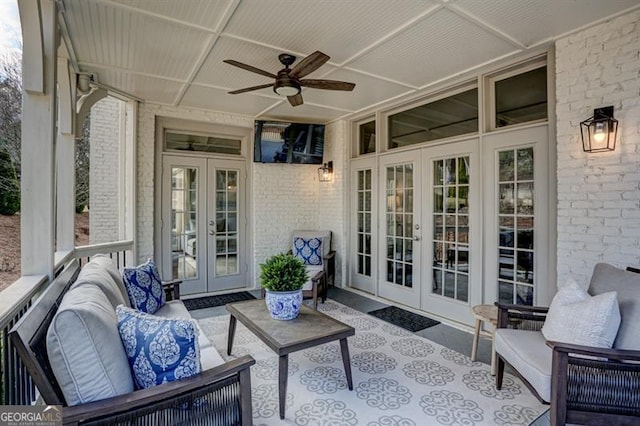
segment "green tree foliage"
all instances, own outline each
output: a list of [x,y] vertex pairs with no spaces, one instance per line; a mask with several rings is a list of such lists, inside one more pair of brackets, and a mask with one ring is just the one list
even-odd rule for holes
[[90,135],[90,113],[84,121],[82,130],[83,132],[76,140],[75,154],[76,184],[76,198],[75,209],[78,214],[85,210],[83,209],[89,206],[90,194],[90,145],[89,141]]
[[5,215],[13,215],[19,211],[20,207],[20,188],[13,162],[7,149],[0,151],[0,214]]
[[21,168],[20,158],[21,124],[22,89],[21,76],[21,58],[16,54],[9,54],[0,58],[0,151],[8,151],[19,180]]

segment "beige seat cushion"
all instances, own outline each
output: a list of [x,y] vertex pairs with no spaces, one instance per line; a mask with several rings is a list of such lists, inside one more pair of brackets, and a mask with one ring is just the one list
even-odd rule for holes
[[638,330],[638,324],[640,324],[640,274],[620,269],[605,263],[599,263],[595,266],[589,287],[589,293],[592,295],[600,295],[607,292],[616,291],[621,320],[619,329],[613,345],[614,349],[640,350],[640,333]]
[[114,280],[114,273],[119,276],[119,273],[112,262],[110,258],[103,256],[94,256],[94,258],[82,268],[78,277],[70,289],[85,285],[94,285],[101,289],[108,299],[114,310],[116,306],[122,304],[130,308],[130,302],[121,278],[119,279],[119,283]]
[[47,332],[47,351],[52,370],[59,384],[66,402],[71,406],[133,392],[134,388],[127,357],[119,335],[116,313],[109,300],[97,285],[81,285],[73,288],[66,294]]
[[498,329],[495,333],[495,339],[494,343],[496,352],[526,379],[533,387],[544,401],[550,401],[551,387],[552,349],[546,345],[546,341],[540,331],[530,331],[511,329]]
[[[179,300],[173,300],[165,303],[154,315],[166,318],[180,318],[191,319],[191,316],[185,306],[183,302]],[[198,325],[198,343],[201,350],[208,347],[212,347],[212,343],[210,341],[203,332],[201,328]]]

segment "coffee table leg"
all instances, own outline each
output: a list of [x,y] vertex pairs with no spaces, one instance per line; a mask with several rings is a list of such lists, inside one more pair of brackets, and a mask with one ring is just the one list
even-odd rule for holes
[[344,339],[340,339],[341,351],[346,376],[349,390],[353,390],[352,374],[351,369],[349,352],[348,347],[348,343],[346,338],[342,338]]
[[286,392],[288,376],[288,355],[281,355],[279,358],[279,373],[278,377],[279,383],[279,410],[280,418],[283,419],[285,418]]
[[236,324],[237,320],[236,319],[232,314],[230,317],[228,336],[227,355],[231,355],[234,337],[235,336]]

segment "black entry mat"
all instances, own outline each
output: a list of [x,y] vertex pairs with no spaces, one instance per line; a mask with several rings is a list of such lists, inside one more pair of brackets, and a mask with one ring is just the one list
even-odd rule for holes
[[226,304],[235,302],[256,299],[253,295],[248,292],[240,292],[236,293],[233,293],[221,295],[200,297],[201,298],[187,299],[182,299],[183,302],[188,310],[195,310],[227,305]]
[[390,306],[384,308],[368,312],[368,314],[376,317],[412,332],[414,332],[440,324],[440,322],[427,317],[422,316],[395,306]]

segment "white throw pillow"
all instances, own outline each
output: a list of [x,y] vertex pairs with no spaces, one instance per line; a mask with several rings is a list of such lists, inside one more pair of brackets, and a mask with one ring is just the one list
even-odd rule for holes
[[571,278],[567,283],[561,286],[552,301],[544,324],[541,331],[546,340],[594,347],[611,348],[616,337],[621,320],[616,292],[608,292],[592,297]]

